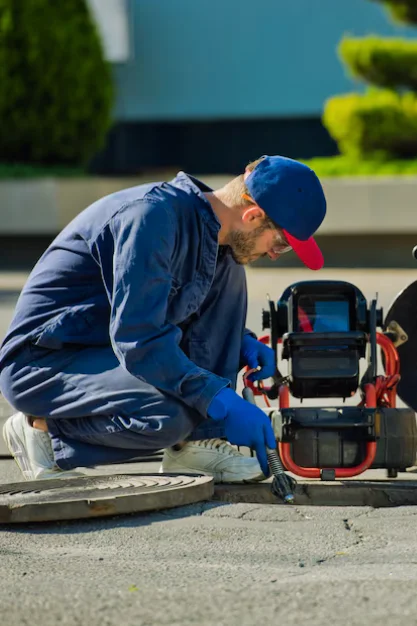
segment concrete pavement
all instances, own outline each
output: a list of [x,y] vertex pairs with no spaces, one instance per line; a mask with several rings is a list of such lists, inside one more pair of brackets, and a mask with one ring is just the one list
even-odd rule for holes
[[[295,506],[291,507],[249,503],[226,503],[213,501],[153,514],[133,515],[80,522],[34,524],[23,527],[1,527],[0,532],[0,604],[4,621],[8,626],[105,625],[113,626],[200,625],[250,626],[263,623],[318,626],[324,623],[358,626],[387,622],[392,626],[416,622],[417,538],[417,507],[398,507],[375,509],[368,506],[342,507]],[[248,270],[249,297],[248,325],[261,334],[260,314],[267,292],[276,300],[288,283],[304,278],[312,278],[312,273],[301,270]],[[350,280],[362,288],[369,299],[379,290],[381,303],[386,307],[399,290],[417,277],[417,273],[409,271],[334,271],[321,271],[320,277]],[[0,465],[0,483],[20,481],[19,473],[11,460],[1,460]],[[1,333],[5,331],[12,309],[14,295],[0,300]],[[149,463],[147,472],[156,467]],[[115,471],[108,467],[98,471]]]
[[[417,610],[416,589],[417,572],[416,507],[373,509],[367,506],[349,507],[278,506],[237,503],[204,502],[199,504],[146,515],[133,515],[88,521],[34,524],[20,527],[2,527],[0,535],[0,605],[8,626],[107,625],[147,626],[188,624],[242,626],[272,622],[299,625],[320,626],[324,623],[358,625],[379,625],[382,619],[393,625],[414,623]],[[1,461],[0,481],[18,478],[11,461]]]

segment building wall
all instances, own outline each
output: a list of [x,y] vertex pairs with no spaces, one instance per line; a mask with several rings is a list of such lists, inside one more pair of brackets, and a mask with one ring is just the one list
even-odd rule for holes
[[118,120],[183,120],[320,115],[324,102],[329,96],[356,88],[354,81],[348,77],[337,56],[336,46],[345,32],[361,37],[372,32],[385,35],[407,35],[415,37],[417,30],[394,25],[380,4],[366,0],[228,0],[132,0],[128,6],[132,23],[132,56],[127,62],[115,65],[118,93],[116,116]]
[[[116,125],[100,167],[123,172],[145,167],[195,164],[198,171],[233,171],[242,167],[238,156],[247,146],[251,158],[272,149],[297,158],[333,154],[338,150],[321,123],[323,105],[329,96],[364,88],[349,77],[337,54],[337,46],[344,33],[361,36],[373,33],[382,35],[416,37],[417,30],[395,25],[379,3],[368,0],[199,0],[126,0],[131,36],[128,60],[114,64],[114,74],[117,87],[115,114]],[[206,146],[211,140],[218,145],[223,158],[213,163],[213,149]]]

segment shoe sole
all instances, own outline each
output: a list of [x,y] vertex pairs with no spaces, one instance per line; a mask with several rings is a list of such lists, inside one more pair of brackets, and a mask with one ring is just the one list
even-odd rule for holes
[[23,454],[24,446],[22,440],[17,434],[13,427],[13,421],[7,420],[3,427],[2,434],[10,453],[26,480],[33,480],[34,478],[32,470],[27,456]]
[[222,472],[218,474],[214,474],[209,472],[190,468],[172,467],[174,468],[164,468],[161,466],[158,473],[196,473],[214,477],[213,478],[215,483],[225,483],[229,484],[244,483],[252,483],[267,480],[263,473],[252,476],[247,478],[237,477],[235,475]]

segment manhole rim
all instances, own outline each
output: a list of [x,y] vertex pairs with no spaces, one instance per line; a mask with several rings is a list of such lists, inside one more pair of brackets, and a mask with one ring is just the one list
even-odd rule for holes
[[[184,476],[197,478],[191,483],[182,485],[158,487],[154,486],[139,494],[107,494],[102,496],[81,498],[74,500],[68,499],[56,501],[52,500],[38,503],[34,502],[21,503],[16,502],[0,505],[0,524],[7,524],[75,520],[134,513],[145,513],[170,508],[174,508],[211,499],[214,494],[214,480],[212,476],[189,474],[136,474],[128,473],[124,474],[119,472],[117,476],[124,477],[133,476],[146,478],[158,476],[162,478],[168,476],[179,477]],[[90,478],[109,479],[113,475],[98,475]],[[15,487],[29,483],[10,483],[10,487]],[[60,482],[66,479],[52,479]],[[80,479],[67,479],[74,482]],[[50,481],[38,481],[43,484]]]

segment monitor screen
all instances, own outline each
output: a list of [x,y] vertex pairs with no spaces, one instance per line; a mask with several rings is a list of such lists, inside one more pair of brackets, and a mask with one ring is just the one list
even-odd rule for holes
[[311,296],[300,296],[298,303],[298,332],[346,332],[350,330],[349,303],[347,300],[316,300]]

